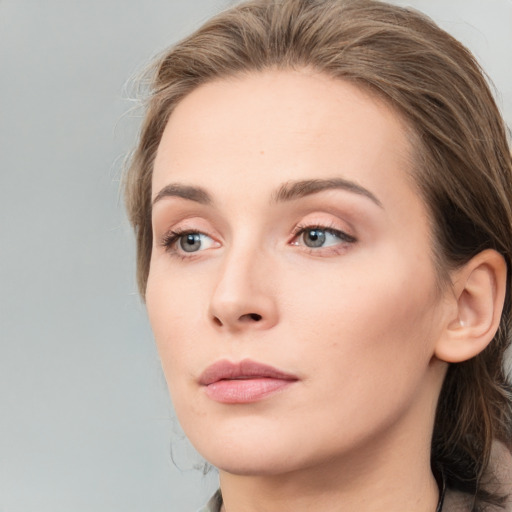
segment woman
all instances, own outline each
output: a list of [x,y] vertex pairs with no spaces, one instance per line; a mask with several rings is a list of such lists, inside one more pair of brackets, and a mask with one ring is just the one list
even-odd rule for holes
[[511,333],[510,270],[512,251],[512,164],[505,128],[479,67],[466,49],[421,14],[371,0],[253,0],[222,13],[165,54],[154,67],[145,121],[126,181],[127,208],[137,236],[139,286],[147,308],[175,409],[185,432],[200,453],[219,470],[221,489],[205,510],[240,511],[402,511],[503,510],[510,506],[511,401],[503,364]]

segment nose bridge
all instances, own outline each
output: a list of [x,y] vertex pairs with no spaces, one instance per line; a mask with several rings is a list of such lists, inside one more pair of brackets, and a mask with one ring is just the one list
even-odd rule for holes
[[210,315],[216,324],[227,329],[241,329],[254,327],[263,328],[269,328],[277,322],[277,313],[270,258],[266,250],[256,243],[254,239],[248,240],[244,238],[226,249],[226,255],[222,264],[217,282],[212,294],[210,306]]

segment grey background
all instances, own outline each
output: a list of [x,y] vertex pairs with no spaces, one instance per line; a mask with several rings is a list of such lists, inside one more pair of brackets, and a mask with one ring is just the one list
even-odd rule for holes
[[[131,114],[125,83],[152,56],[231,2],[218,0],[89,0],[85,2],[58,0],[0,0],[0,495],[0,512],[165,511],[192,511],[203,503],[216,485],[216,478],[193,468],[201,461],[182,438],[173,416],[145,312],[136,294],[132,236],[124,215],[118,188],[123,159],[132,145],[140,118]],[[512,122],[512,0],[418,0],[398,3],[412,5],[430,14],[474,51],[500,91],[498,101],[510,126]]]

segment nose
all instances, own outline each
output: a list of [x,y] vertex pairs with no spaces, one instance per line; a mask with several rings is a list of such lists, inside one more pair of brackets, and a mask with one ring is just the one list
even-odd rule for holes
[[223,260],[218,280],[212,294],[210,304],[210,316],[216,327],[226,331],[263,330],[272,328],[278,321],[278,313],[275,292],[275,287],[272,277],[271,263],[263,252],[246,250],[247,251],[234,251]]

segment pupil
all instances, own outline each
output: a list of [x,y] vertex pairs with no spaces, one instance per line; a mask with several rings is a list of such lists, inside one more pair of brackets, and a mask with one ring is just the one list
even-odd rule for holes
[[326,235],[324,231],[315,229],[307,232],[306,237],[304,241],[308,247],[321,247],[325,242]]
[[192,252],[196,251],[200,248],[201,244],[200,235],[196,233],[191,233],[184,236],[181,240],[180,244],[182,249],[186,252]]

